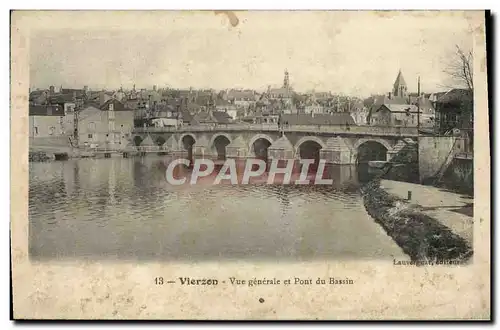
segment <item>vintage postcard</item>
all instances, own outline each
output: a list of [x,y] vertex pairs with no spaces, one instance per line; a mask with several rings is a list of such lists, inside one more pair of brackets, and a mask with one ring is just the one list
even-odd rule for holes
[[486,11],[11,11],[11,245],[14,319],[361,320],[490,320],[490,166],[486,37]]

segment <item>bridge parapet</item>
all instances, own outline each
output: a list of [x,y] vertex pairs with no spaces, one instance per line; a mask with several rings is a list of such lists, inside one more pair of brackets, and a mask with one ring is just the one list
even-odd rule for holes
[[138,134],[145,133],[160,133],[193,132],[208,132],[221,131],[230,132],[253,131],[269,131],[276,132],[283,131],[284,133],[297,132],[327,134],[358,135],[383,136],[397,136],[414,137],[418,136],[416,127],[404,127],[398,126],[394,127],[374,126],[340,125],[287,125],[281,128],[276,124],[219,124],[215,125],[200,125],[173,127],[156,127],[134,128],[134,133]]
[[176,132],[200,132],[223,131],[236,131],[234,132],[243,131],[279,131],[279,128],[277,124],[219,124],[215,125],[196,125],[190,126],[168,127],[142,127],[134,128],[133,133],[153,133]]
[[295,125],[283,128],[283,132],[310,132],[321,133],[344,134],[379,136],[417,136],[417,128],[411,127],[402,127],[398,126],[394,127],[376,126],[364,126],[330,125]]

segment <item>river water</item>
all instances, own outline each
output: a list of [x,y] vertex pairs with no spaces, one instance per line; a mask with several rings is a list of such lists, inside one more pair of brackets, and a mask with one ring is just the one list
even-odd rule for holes
[[169,184],[165,178],[165,157],[149,156],[135,158],[79,159],[41,163],[30,163],[29,216],[29,246],[30,258],[37,260],[72,259],[76,258],[122,260],[180,261],[264,259],[281,260],[342,259],[389,259],[406,257],[401,249],[365,211],[357,186],[357,175],[355,166],[338,166],[330,169],[334,184],[329,186],[235,185],[198,185],[177,187]]

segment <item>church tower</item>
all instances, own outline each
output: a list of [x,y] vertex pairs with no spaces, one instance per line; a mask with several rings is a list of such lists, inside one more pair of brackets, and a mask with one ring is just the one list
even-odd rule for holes
[[405,98],[407,95],[407,86],[402,74],[401,70],[399,70],[399,72],[395,81],[393,88],[393,95],[396,97]]
[[289,74],[287,70],[285,70],[284,77],[283,88],[288,89],[289,87]]

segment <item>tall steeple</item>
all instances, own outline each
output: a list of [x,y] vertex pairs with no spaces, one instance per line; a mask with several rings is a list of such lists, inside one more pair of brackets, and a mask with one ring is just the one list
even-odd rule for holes
[[284,88],[288,89],[289,87],[289,74],[287,70],[285,69],[284,77],[283,88]]
[[401,69],[400,69],[394,84],[393,89],[393,95],[396,97],[406,97],[407,91],[407,86],[402,74]]

